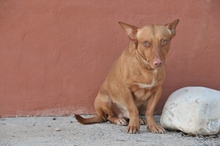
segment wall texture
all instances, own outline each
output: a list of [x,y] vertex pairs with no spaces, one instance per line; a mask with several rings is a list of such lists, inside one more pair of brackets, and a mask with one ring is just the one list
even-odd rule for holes
[[11,0],[0,1],[0,116],[4,117],[9,116],[44,115],[63,115],[77,113],[84,113],[89,114],[94,113],[93,102],[101,84],[104,80],[111,65],[115,59],[127,45],[129,41],[117,22],[121,21],[141,27],[147,24],[156,23],[165,24],[179,18],[180,22],[177,28],[177,34],[172,43],[170,52],[166,62],[167,69],[167,74],[162,97],[156,111],[159,115],[167,98],[172,92],[181,87],[195,85],[208,87],[220,90],[220,15],[220,0],[204,0],[196,1],[186,0],[182,1],[172,0],[138,0],[67,0],[63,1],[59,0],[35,0],[37,1],[21,0],[17,1]]

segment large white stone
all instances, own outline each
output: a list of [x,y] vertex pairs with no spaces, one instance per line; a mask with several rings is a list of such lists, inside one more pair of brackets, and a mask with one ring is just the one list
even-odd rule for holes
[[163,127],[168,129],[179,130],[184,131],[182,132],[201,135],[208,135],[217,134],[220,130],[220,91],[215,90],[203,87],[186,87],[176,91],[170,95],[164,107],[161,117],[160,122]]

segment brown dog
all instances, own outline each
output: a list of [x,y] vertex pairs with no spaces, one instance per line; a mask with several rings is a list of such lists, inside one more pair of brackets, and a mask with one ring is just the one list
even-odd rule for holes
[[[179,20],[175,20],[174,22],[164,25],[148,25],[140,28],[120,22],[119,23],[131,41],[126,49],[122,53],[120,57],[116,60],[108,74],[107,78],[102,85],[95,100],[94,104],[97,114],[95,117],[85,119],[79,115],[75,115],[75,117],[80,123],[85,124],[99,123],[107,120],[118,125],[128,125],[127,132],[133,134],[140,133],[140,124],[147,124],[150,131],[156,133],[165,133],[165,130],[160,126],[156,124],[153,116],[156,105],[161,96],[162,90],[162,86],[165,76],[165,67],[164,63],[171,44],[171,39],[175,36],[176,32],[175,30]],[[138,114],[142,111],[145,111],[146,121],[140,118]],[[127,119],[129,119],[129,125],[127,120]]]

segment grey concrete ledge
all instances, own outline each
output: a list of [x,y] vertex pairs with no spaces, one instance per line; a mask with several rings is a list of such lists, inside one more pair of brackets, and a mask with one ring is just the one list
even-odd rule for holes
[[[100,124],[86,125],[82,125],[77,122],[73,116],[67,117],[28,117],[6,118],[0,118],[0,145],[3,146],[68,146],[132,146],[136,145],[141,146],[182,146],[187,145],[196,146],[201,145],[220,146],[220,138],[209,138],[189,137],[183,136],[178,132],[168,132],[165,134],[158,134],[150,133],[147,129],[145,125],[141,126],[141,134],[126,134],[126,126],[119,126],[112,124],[108,122]],[[155,116],[157,122],[159,122],[159,116]]]

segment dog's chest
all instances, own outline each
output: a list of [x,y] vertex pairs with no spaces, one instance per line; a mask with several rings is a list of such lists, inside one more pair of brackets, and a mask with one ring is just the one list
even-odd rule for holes
[[151,84],[135,83],[137,86],[136,90],[133,91],[133,93],[135,97],[135,98],[137,101],[138,102],[147,100],[151,95],[152,93],[151,89],[156,85],[156,82],[154,78],[151,83]]
[[133,91],[133,93],[135,97],[135,98],[137,101],[138,102],[147,100],[151,95],[153,93],[152,88],[156,86],[158,83],[158,79],[156,77],[156,73],[158,72],[155,72],[155,74],[150,81],[150,84],[148,79],[148,83],[144,82],[144,80],[141,82],[136,82],[134,83],[135,87]]
[[139,88],[144,89],[148,89],[149,90],[156,85],[156,81],[155,78],[153,78],[151,83],[149,84],[140,83],[136,83],[134,84],[138,85]]
[[[140,79],[139,82],[136,82],[133,84],[137,85],[139,89],[149,90],[153,88],[153,87],[157,85],[158,80],[157,75],[158,77],[158,71],[156,70],[155,69],[151,75],[151,78],[147,80],[145,79],[146,77],[145,78],[143,74],[142,76],[144,77]],[[144,75],[146,76],[148,76],[148,75]]]

